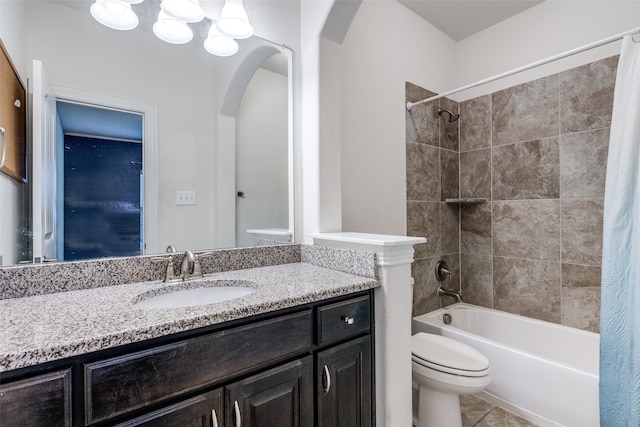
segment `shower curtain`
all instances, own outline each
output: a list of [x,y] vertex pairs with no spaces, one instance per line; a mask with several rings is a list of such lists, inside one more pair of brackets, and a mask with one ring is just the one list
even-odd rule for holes
[[640,34],[624,37],[617,73],[607,167],[604,206],[601,311],[600,380],[600,421],[602,427],[640,427]]

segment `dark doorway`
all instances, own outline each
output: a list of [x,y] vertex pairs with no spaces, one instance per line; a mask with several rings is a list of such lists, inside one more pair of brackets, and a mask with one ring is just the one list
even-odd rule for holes
[[141,201],[142,187],[142,143],[126,142],[79,136],[66,135],[64,139],[64,259],[69,260],[115,256],[130,256],[142,254],[142,205]]

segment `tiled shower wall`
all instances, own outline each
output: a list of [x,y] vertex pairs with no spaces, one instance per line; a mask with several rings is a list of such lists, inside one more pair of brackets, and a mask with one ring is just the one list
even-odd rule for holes
[[[415,315],[431,311],[440,307],[440,298],[434,295],[439,284],[435,278],[435,265],[439,259],[445,260],[453,274],[451,283],[444,283],[446,288],[459,289],[459,210],[457,205],[450,205],[443,201],[448,198],[457,198],[459,194],[459,135],[458,122],[449,122],[446,114],[438,116],[438,108],[446,109],[454,113],[458,113],[458,104],[446,98],[435,102],[416,106],[406,114],[407,123],[406,142],[407,194],[407,235],[427,237],[427,244],[416,245],[412,270],[412,275],[415,281],[413,311]],[[406,87],[407,101],[418,101],[436,94],[407,82]]]
[[[599,327],[602,219],[605,173],[617,61],[616,56],[461,103],[459,126],[459,196],[487,198],[486,204],[461,206],[459,213],[459,279],[464,301],[597,332]],[[423,271],[417,263],[415,269],[414,314],[430,311],[440,305],[430,278],[416,278],[422,274],[433,275],[432,271]],[[409,137],[416,129],[413,110],[407,121],[407,193],[420,178],[413,176],[416,168],[409,167],[412,141]],[[411,224],[430,221],[416,219],[408,196],[408,235],[412,232]],[[421,228],[428,240],[435,227]],[[408,99],[417,91],[415,87],[407,91]],[[440,175],[448,175],[449,171],[441,170]],[[455,252],[446,254],[454,259]]]

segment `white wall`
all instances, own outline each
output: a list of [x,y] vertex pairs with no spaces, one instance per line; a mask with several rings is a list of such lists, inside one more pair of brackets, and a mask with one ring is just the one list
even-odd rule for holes
[[262,69],[258,69],[249,83],[236,117],[237,132],[236,137],[236,190],[245,192],[245,198],[236,198],[237,206],[236,210],[237,230],[236,244],[240,246],[250,246],[254,244],[252,236],[247,233],[246,229],[288,228],[288,106],[288,78],[284,75]]
[[394,0],[366,0],[361,4],[342,45],[342,226],[344,231],[352,231],[406,235],[405,106],[405,82],[408,81],[434,91],[442,91],[456,84],[456,42]]
[[[214,76],[213,57],[204,50],[188,46],[170,45],[159,40],[151,33],[138,30],[123,32],[111,30],[99,24],[87,14],[48,2],[29,2],[28,58],[40,59],[48,72],[50,83],[152,103],[158,105],[158,166],[159,170],[158,221],[158,251],[172,243],[179,249],[211,248],[214,238],[213,215],[215,195],[213,162],[216,139],[213,80]],[[196,190],[198,206],[175,206],[175,190]]]
[[[457,86],[462,86],[582,46],[586,45],[640,26],[640,1],[636,0],[586,0],[548,0],[513,17],[459,42],[457,47],[458,51]],[[478,88],[460,93],[455,96],[459,101],[482,95],[614,55],[619,53],[621,42],[617,42],[540,67]]]
[[[0,256],[2,260],[0,265],[12,265],[22,258],[20,252],[25,248],[20,248],[17,244],[21,231],[21,211],[22,199],[28,195],[24,184],[0,172]],[[27,80],[26,35],[26,2],[10,1],[0,1],[0,37],[26,88]]]

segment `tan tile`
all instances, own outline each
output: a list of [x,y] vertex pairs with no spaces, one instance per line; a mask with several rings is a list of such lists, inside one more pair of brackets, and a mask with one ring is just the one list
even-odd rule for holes
[[437,282],[433,276],[433,268],[436,266],[432,259],[428,258],[426,259],[420,259],[413,262],[411,267],[412,271],[412,277],[414,281],[413,292],[412,316],[420,315],[440,308],[440,302],[436,292],[438,286]]
[[458,153],[450,150],[442,149],[440,151],[441,179],[441,200],[444,200],[448,198],[459,198],[459,160]]
[[[439,117],[437,113],[438,101],[422,104],[413,107],[411,111],[406,110],[405,116],[406,118],[406,141],[426,144],[434,146],[439,146]],[[406,84],[406,101],[415,102],[435,95],[435,93],[408,82]]]
[[473,395],[462,395],[460,398],[460,403],[463,427],[473,427],[495,406]]
[[441,201],[440,162],[440,149],[423,144],[408,142],[406,145],[406,156],[407,200],[430,201]]
[[494,308],[508,312],[553,322],[560,323],[561,317],[561,263],[545,261],[499,257],[494,257],[493,266],[493,272]]
[[415,246],[414,259],[420,259],[434,256],[440,253],[440,206],[441,202],[427,202],[407,201],[407,235],[426,238],[427,242]]
[[[442,285],[446,288],[454,290],[459,290],[459,263],[457,254],[438,256],[414,261],[412,265],[412,276],[414,280],[413,295],[413,316],[423,314],[435,310],[456,301],[452,297],[438,297],[436,293],[438,287]],[[449,285],[448,281],[440,282],[435,279],[435,267],[437,262],[441,259],[445,261],[452,272],[452,281]]]
[[440,208],[440,222],[441,230],[440,228],[441,244],[441,253],[446,254],[456,253],[460,251],[459,240],[460,242],[459,235],[460,235],[459,228],[459,206],[456,204],[448,204],[441,201]]
[[562,198],[591,197],[604,197],[606,170],[608,154],[610,127],[596,130],[564,135],[560,136],[560,193]]
[[[459,129],[460,119],[452,122],[449,121],[449,116],[447,113],[440,115],[439,125],[440,143],[440,147],[457,152],[459,151]],[[458,103],[447,98],[441,98],[439,102],[440,107],[449,111],[455,114],[459,114],[459,105]]]
[[482,148],[487,148],[491,146],[491,95],[485,95],[461,103],[460,106],[460,152]]
[[463,301],[473,304],[490,308],[493,308],[493,272],[492,257],[489,255],[467,254],[461,254],[461,288]]
[[596,129],[610,126],[613,104],[613,100],[618,60],[618,55],[565,71],[559,74],[560,82],[560,109],[561,133],[576,132],[592,129]]
[[562,294],[562,315],[561,324],[589,331],[599,333],[600,318],[601,272],[601,268],[597,266],[574,265],[570,264],[562,264],[562,279],[563,283]]
[[469,205],[461,207],[460,222],[460,252],[465,253],[490,255],[492,252],[491,207],[491,203],[485,203],[474,205]]
[[556,261],[560,261],[560,200],[528,200],[526,201],[515,201],[493,202],[492,212],[493,250],[493,255]]
[[492,95],[492,108],[493,112],[492,121],[492,142],[493,146],[544,138],[558,135],[559,123],[559,107],[558,100],[559,80],[556,74],[497,92]]
[[568,263],[595,265],[600,265],[602,257],[602,234],[604,198],[589,198],[587,199],[562,199],[562,261]]
[[534,427],[537,425],[501,408],[495,406],[475,427]]
[[491,201],[491,149],[482,149],[460,153],[460,197],[467,198],[485,198]]
[[558,138],[550,138],[494,147],[492,151],[492,170],[493,200],[542,199],[559,198],[559,153]]

